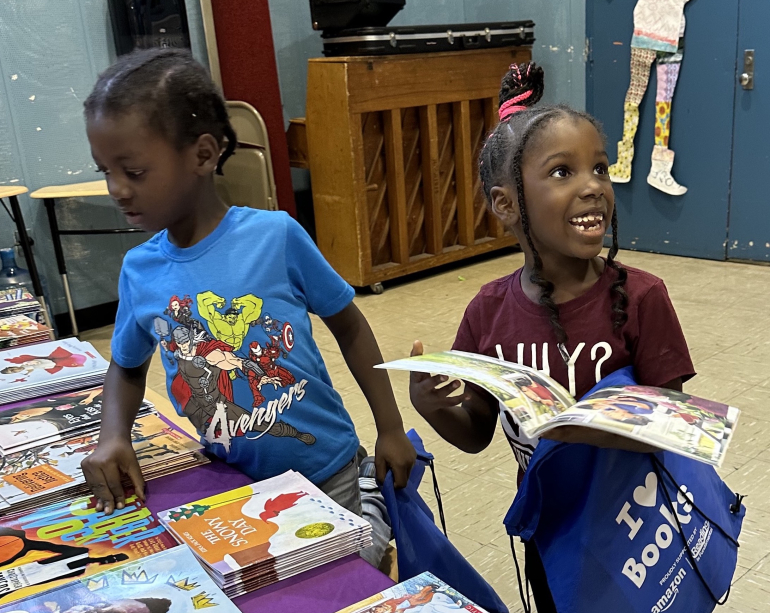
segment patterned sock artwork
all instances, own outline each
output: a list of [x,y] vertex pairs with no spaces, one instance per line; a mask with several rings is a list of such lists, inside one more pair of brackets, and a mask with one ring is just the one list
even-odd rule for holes
[[626,183],[630,181],[634,154],[634,139],[639,121],[639,106],[648,87],[651,66],[655,61],[658,82],[656,99],[655,144],[651,158],[651,168],[647,178],[648,184],[670,195],[683,195],[688,189],[676,182],[671,174],[675,153],[668,147],[671,128],[671,106],[683,56],[683,38],[685,25],[684,6],[688,0],[638,0],[634,13],[634,34],[631,45],[630,84],[625,97],[623,131],[622,140],[618,142],[617,162],[608,169],[613,183]]

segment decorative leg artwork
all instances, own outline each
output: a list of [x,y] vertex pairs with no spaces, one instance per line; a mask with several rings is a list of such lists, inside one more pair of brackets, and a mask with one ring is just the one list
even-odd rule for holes
[[655,145],[652,154],[652,162],[650,172],[647,179],[648,184],[670,195],[679,196],[687,192],[687,188],[677,183],[671,175],[675,154],[668,146],[670,131],[672,101],[681,66],[682,54],[678,51],[675,55],[658,53],[657,77],[658,81],[656,104]]
[[617,162],[608,169],[612,181],[616,183],[626,183],[630,181],[632,163],[634,155],[634,139],[639,121],[639,106],[648,86],[651,66],[656,57],[656,52],[648,49],[631,48],[631,79],[624,103],[624,126],[622,140],[618,142],[618,151]]
[[668,0],[664,3],[657,0],[638,0],[634,13],[634,34],[631,45],[630,84],[625,97],[623,131],[622,140],[618,142],[617,162],[609,167],[610,179],[615,183],[628,183],[631,178],[635,136],[639,122],[639,106],[648,87],[652,63],[657,61],[657,82],[655,133],[655,145],[652,152],[650,171],[647,178],[648,184],[669,195],[680,196],[687,192],[687,188],[679,184],[671,175],[675,154],[668,146],[671,127],[671,106],[683,56],[683,40],[685,25],[684,6],[689,0]]

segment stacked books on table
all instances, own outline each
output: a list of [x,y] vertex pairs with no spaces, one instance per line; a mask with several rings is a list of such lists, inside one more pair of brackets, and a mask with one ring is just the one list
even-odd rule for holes
[[430,573],[425,572],[406,581],[396,585],[355,604],[338,611],[337,613],[373,613],[403,611],[415,611],[435,613],[463,612],[476,613],[487,613],[486,611]]
[[[99,430],[84,432],[4,455],[0,463],[0,513],[18,513],[47,504],[58,502],[86,494],[88,489],[80,464],[98,445]],[[145,480],[152,480],[207,463],[208,459],[201,453],[203,446],[165,421],[145,403],[144,414],[137,419],[132,430],[132,441]],[[0,432],[18,424],[0,425]],[[0,413],[0,421],[5,415]]]
[[76,611],[83,612],[184,613],[240,613],[238,608],[228,599],[206,574],[189,550],[180,547],[171,551],[162,551],[139,560],[104,570],[97,573],[48,590],[19,602],[0,607],[0,613],[6,613],[22,611],[64,613]]
[[[124,509],[115,511],[110,517],[96,510],[96,500],[90,495],[43,507],[29,513],[9,515],[0,519],[0,605],[61,585],[75,578],[86,578],[124,563],[134,562],[158,552],[178,547],[176,541],[159,523],[142,501],[128,491]],[[13,610],[37,611],[26,607],[19,608],[17,603]],[[175,555],[184,555],[183,549],[179,548]],[[140,582],[137,578],[134,586],[138,589]]]
[[23,315],[14,315],[0,318],[0,349],[42,342],[51,339],[51,329],[35,320]]
[[98,354],[91,344],[74,339],[67,339],[45,343],[27,347],[17,347],[0,351],[0,404],[4,404],[86,388],[102,384],[109,364]]
[[[26,401],[4,406],[0,412],[0,453],[6,455],[47,444],[86,435],[98,431],[100,427],[102,406],[102,387],[88,389],[36,400]],[[139,409],[138,416],[140,417],[153,411],[153,405],[145,400]]]
[[24,286],[7,287],[0,288],[0,319],[14,315],[24,315],[42,324],[45,323],[42,306]]
[[299,473],[290,471],[279,476],[159,513],[158,518],[180,542],[189,545],[219,587],[231,598],[252,591],[327,563],[363,549],[371,544],[371,527],[368,522],[339,506]]

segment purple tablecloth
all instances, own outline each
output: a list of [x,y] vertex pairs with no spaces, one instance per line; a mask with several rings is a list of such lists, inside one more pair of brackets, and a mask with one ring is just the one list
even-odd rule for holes
[[[333,613],[393,585],[392,580],[355,554],[235,599],[234,603],[245,613]],[[252,479],[219,460],[207,465],[151,481],[149,485],[147,506],[155,513],[251,483]]]

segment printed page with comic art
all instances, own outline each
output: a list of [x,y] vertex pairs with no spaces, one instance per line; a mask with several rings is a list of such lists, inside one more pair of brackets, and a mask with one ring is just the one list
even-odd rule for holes
[[715,466],[721,466],[741,411],[733,407],[671,390],[639,386],[611,387],[599,391],[577,403],[563,387],[546,375],[531,368],[485,356],[453,351],[412,357],[383,364],[377,367],[444,375],[474,384],[486,390],[508,409],[526,435],[532,439],[560,426],[579,426],[607,432],[688,457]]

